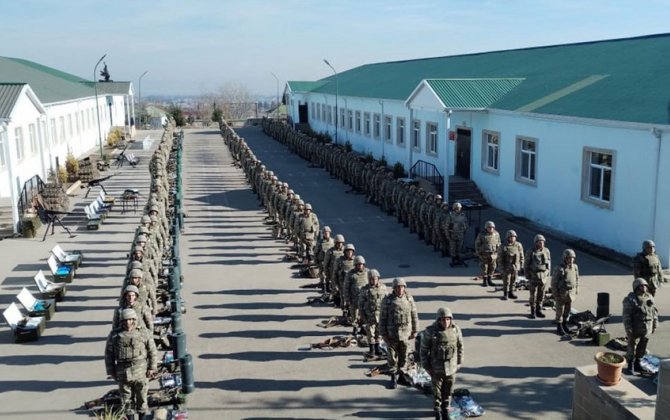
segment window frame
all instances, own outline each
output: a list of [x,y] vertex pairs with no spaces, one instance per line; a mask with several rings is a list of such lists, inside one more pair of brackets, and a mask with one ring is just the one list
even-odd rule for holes
[[353,118],[353,110],[349,109],[347,109],[347,116],[346,114],[347,120],[346,119],[347,125],[347,130],[351,132],[353,132],[354,127]]
[[378,113],[374,113],[373,116],[373,121],[372,125],[373,137],[376,140],[380,140],[381,136],[381,115]]
[[421,119],[413,119],[412,122],[411,138],[412,146],[413,150],[420,152],[421,150]]
[[396,144],[401,147],[405,147],[406,142],[405,141],[405,118],[400,117],[396,117]]
[[[586,202],[602,208],[612,209],[613,205],[615,177],[617,156],[615,150],[598,148],[587,146],[583,146],[582,163],[581,199]],[[609,169],[609,200],[605,200],[599,197],[591,195],[592,175],[592,170],[594,166],[605,170],[609,167],[602,165],[592,163],[592,156],[595,154],[609,155],[611,162]],[[604,170],[600,175],[601,180],[600,185],[602,197]]]
[[[515,181],[532,186],[537,186],[538,178],[539,145],[539,140],[536,138],[520,135],[516,137],[516,152],[515,154],[516,160]],[[533,174],[533,178],[527,177],[522,175],[523,169],[523,158],[526,154],[533,158],[528,160],[529,172],[532,170]],[[534,144],[534,151],[527,151],[523,147],[525,142],[530,142]]]
[[14,134],[16,153],[16,157],[17,161],[21,161],[26,157],[25,154],[23,128],[22,126],[18,126],[14,128]]
[[[482,154],[481,167],[483,171],[498,175],[500,174],[500,132],[489,130],[482,130]],[[489,165],[491,149],[494,149],[494,166]],[[490,140],[494,135],[497,139],[497,143],[491,143]]]
[[383,117],[383,121],[384,141],[388,143],[393,143],[393,119],[392,115],[384,115]]
[[364,134],[367,137],[371,137],[371,132],[372,134],[371,127],[371,116],[370,112],[364,112],[364,122],[363,126]]
[[425,125],[426,129],[426,155],[437,156],[438,154],[439,126],[436,122],[426,121]]
[[357,110],[356,112],[355,110],[355,132],[360,134],[361,132],[361,111]]

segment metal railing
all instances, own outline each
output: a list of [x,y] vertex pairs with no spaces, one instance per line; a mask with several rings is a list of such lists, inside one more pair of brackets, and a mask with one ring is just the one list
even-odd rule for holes
[[444,186],[444,179],[439,171],[436,166],[428,162],[422,160],[418,160],[411,168],[409,173],[411,178],[418,177],[424,179],[432,184],[435,188],[438,193],[442,193]]
[[18,207],[19,217],[23,215],[26,209],[32,206],[32,201],[35,196],[41,194],[44,189],[45,184],[39,175],[35,175],[23,184],[23,188],[20,194],[18,203]]

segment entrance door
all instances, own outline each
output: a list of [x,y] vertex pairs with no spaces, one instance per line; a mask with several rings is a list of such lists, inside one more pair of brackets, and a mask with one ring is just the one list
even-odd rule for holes
[[299,105],[299,124],[308,123],[308,106],[309,105],[305,104],[303,105]]
[[456,148],[456,167],[455,171],[456,175],[466,179],[470,179],[471,151],[471,131],[468,129],[457,129]]

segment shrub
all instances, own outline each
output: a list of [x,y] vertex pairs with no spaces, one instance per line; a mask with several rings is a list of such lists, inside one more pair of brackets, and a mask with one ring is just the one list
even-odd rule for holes
[[404,178],[406,175],[404,168],[404,165],[400,162],[396,162],[393,167],[393,172],[394,176],[396,179],[400,178]]
[[352,151],[352,146],[351,142],[347,141],[346,141],[344,145],[345,151],[347,153]]
[[78,176],[79,166],[79,162],[70,151],[67,155],[66,157],[65,168],[67,172],[67,175],[71,178],[75,178]]
[[382,167],[386,169],[387,167],[387,161],[385,157],[386,156],[382,156],[379,162]]
[[107,139],[107,144],[112,147],[116,146],[118,142],[124,138],[124,135],[121,129],[117,128],[113,128],[109,133]]

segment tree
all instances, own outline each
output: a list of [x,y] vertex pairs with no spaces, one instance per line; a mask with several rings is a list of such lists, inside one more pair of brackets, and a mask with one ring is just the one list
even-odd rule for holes
[[176,126],[180,127],[185,125],[186,123],[183,111],[178,105],[173,103],[168,109],[168,113],[172,116],[175,121]]
[[223,117],[223,111],[219,108],[217,106],[215,102],[213,105],[212,117],[211,117],[213,122],[219,122]]

